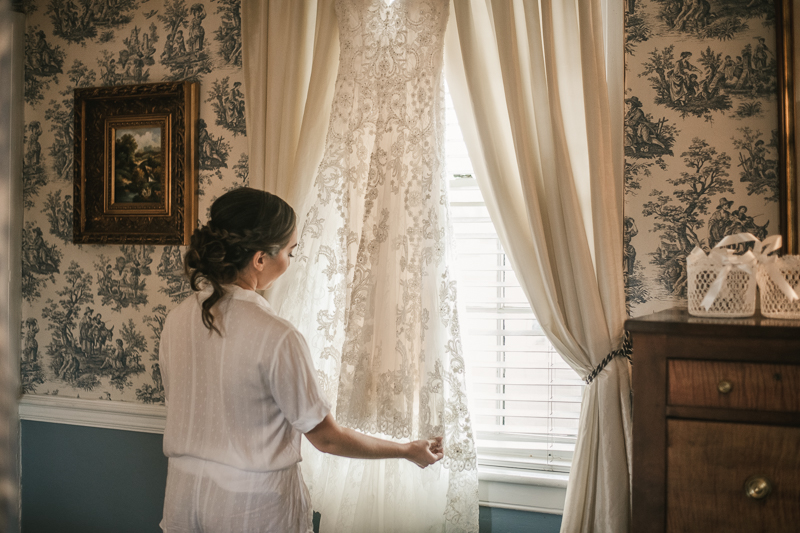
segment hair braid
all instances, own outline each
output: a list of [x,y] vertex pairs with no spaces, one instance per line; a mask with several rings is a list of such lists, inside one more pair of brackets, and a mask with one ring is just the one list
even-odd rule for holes
[[293,209],[284,201],[275,195],[247,187],[242,187],[228,192],[217,199],[211,206],[211,217],[207,224],[195,230],[185,257],[184,266],[193,291],[201,291],[201,279],[211,285],[213,292],[202,304],[202,321],[207,328],[220,333],[214,322],[214,316],[210,310],[225,294],[224,285],[234,283],[255,253],[261,250],[273,258],[287,245],[295,228],[296,218]]

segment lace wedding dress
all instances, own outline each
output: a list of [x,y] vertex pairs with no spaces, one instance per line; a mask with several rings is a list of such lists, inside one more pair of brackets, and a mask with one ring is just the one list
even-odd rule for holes
[[476,458],[465,392],[464,370],[453,276],[444,166],[443,40],[449,11],[448,0],[337,0],[336,7],[340,37],[340,62],[325,150],[300,235],[295,263],[283,278],[278,312],[297,326],[308,340],[322,387],[329,397],[338,423],[381,437],[403,440],[444,436],[445,459],[423,471],[405,460],[359,461],[320,454],[304,441],[302,472],[311,492],[314,509],[321,513],[321,531],[373,532],[478,531],[478,504]]

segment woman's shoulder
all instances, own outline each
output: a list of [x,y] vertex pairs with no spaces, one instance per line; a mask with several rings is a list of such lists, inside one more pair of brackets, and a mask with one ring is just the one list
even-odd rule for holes
[[278,315],[267,300],[257,292],[243,289],[239,287],[234,287],[231,291],[231,298],[237,305],[246,310],[246,314],[255,318],[265,325],[269,324],[277,334],[294,333],[299,333],[292,323]]
[[199,292],[192,291],[191,293],[173,308],[167,312],[163,326],[163,331],[167,331],[173,323],[185,321],[191,312],[193,307],[203,300],[198,300],[198,296]]
[[199,292],[192,291],[174,307],[166,313],[165,323],[175,320],[177,316],[187,312],[195,303],[198,293]]

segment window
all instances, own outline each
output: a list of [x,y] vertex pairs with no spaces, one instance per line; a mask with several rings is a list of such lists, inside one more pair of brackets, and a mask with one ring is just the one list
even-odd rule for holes
[[577,434],[583,381],[563,360],[543,333],[503,250],[476,182],[448,91],[447,96],[447,172],[452,225],[456,239],[458,296],[462,338],[467,366],[468,391],[480,467],[532,471],[569,472]]

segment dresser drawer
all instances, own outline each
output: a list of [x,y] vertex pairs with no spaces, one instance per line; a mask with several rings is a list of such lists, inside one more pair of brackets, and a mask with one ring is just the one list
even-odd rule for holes
[[667,404],[677,406],[716,407],[738,409],[792,412],[800,412],[800,365],[738,363],[696,360],[672,360],[668,361],[668,391]]
[[[761,532],[796,532],[800,522],[800,428],[681,420],[667,420],[667,454],[666,523],[668,532],[701,532],[706,533],[740,531]],[[771,486],[770,490],[762,499],[746,495],[745,484],[750,479],[755,483],[763,479]]]

